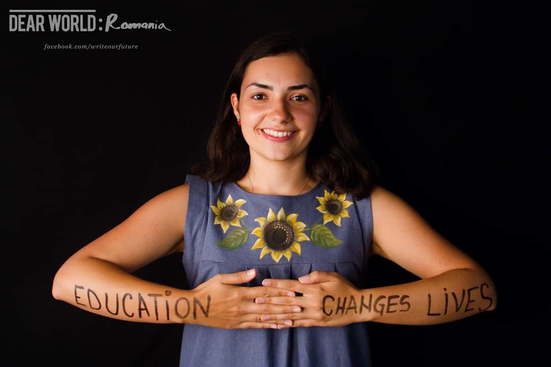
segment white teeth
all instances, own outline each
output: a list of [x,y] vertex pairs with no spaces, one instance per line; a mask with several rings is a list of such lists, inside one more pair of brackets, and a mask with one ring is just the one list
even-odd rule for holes
[[291,135],[293,133],[291,132],[280,132],[269,129],[263,129],[263,132],[271,136],[276,137],[286,137]]

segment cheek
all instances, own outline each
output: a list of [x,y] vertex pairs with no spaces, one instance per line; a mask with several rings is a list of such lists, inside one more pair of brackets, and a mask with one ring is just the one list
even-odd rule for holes
[[315,109],[311,108],[313,109],[304,109],[296,111],[294,114],[297,124],[299,124],[301,129],[315,129],[315,128],[317,124],[317,115]]
[[242,121],[241,130],[243,136],[246,142],[250,145],[250,144],[256,136],[260,134],[260,131],[259,131],[255,128],[257,124],[253,120],[249,119]]
[[261,113],[267,110],[267,108],[265,104],[264,105],[259,103],[249,103],[249,101],[245,101],[247,102],[242,102],[240,106],[240,110],[242,114],[253,115]]
[[242,109],[241,112],[242,123],[246,125],[246,127],[252,128],[261,122],[265,115],[265,113],[263,109],[251,107],[247,107]]

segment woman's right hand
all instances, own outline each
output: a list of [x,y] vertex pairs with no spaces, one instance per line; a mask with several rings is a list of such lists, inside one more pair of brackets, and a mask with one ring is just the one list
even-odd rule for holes
[[[229,329],[269,328],[280,329],[292,326],[292,320],[275,320],[263,321],[262,315],[287,314],[294,313],[296,307],[300,310],[298,306],[293,306],[295,295],[294,291],[260,286],[256,287],[248,287],[236,286],[250,281],[256,277],[256,269],[228,274],[218,274],[191,290],[204,306],[210,295],[208,316],[199,318],[194,323],[206,326]],[[265,304],[258,304],[254,302],[257,297],[277,297],[283,305]]]

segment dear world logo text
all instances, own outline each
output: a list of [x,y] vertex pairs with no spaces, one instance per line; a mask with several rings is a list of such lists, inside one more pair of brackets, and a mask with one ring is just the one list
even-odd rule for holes
[[172,31],[165,24],[157,20],[149,21],[134,21],[120,20],[118,14],[114,13],[109,14],[105,18],[97,16],[95,10],[37,10],[27,9],[23,10],[9,10],[9,32],[93,32],[98,31],[105,32],[123,30],[134,30],[138,29],[147,30],[161,30]]

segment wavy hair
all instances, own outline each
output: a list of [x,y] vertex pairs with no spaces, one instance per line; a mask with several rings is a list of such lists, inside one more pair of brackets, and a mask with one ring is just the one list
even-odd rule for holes
[[191,172],[210,182],[228,182],[237,181],[245,176],[250,164],[250,155],[249,148],[236,121],[230,99],[233,92],[240,96],[241,85],[247,68],[250,63],[261,58],[283,54],[297,54],[313,72],[320,87],[321,102],[325,103],[327,95],[331,97],[331,106],[322,125],[317,127],[308,149],[306,168],[311,177],[317,177],[330,189],[340,193],[349,193],[359,200],[369,196],[379,176],[379,170],[371,156],[363,149],[346,117],[329,77],[319,50],[300,40],[290,32],[275,32],[267,35],[253,42],[240,55],[231,73],[223,93],[214,127],[207,144],[207,162],[193,166]]

